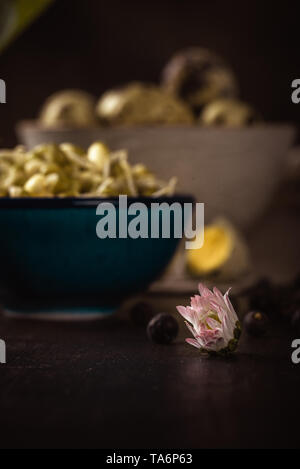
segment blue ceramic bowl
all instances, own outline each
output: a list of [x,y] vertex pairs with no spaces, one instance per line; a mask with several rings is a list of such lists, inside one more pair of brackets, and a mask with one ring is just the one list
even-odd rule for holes
[[[82,317],[86,318],[110,314],[115,311],[125,298],[144,290],[162,273],[171,259],[180,240],[175,238],[173,234],[167,239],[160,237],[156,239],[151,238],[99,239],[96,234],[96,225],[100,218],[96,214],[96,208],[100,202],[109,202],[114,204],[117,216],[119,212],[119,199],[12,199],[2,198],[0,202],[0,300],[6,313],[48,318]],[[150,223],[151,202],[178,202],[182,205],[187,202],[194,202],[190,196],[177,196],[170,198],[136,198],[128,198],[128,204],[132,202],[142,202],[146,205]],[[128,222],[132,219],[129,215]]]

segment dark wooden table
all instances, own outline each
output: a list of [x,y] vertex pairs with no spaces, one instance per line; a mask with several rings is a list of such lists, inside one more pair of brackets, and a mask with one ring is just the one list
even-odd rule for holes
[[[7,364],[0,366],[0,447],[68,447],[143,448],[270,447],[299,447],[300,401],[300,365],[294,365],[291,360],[291,344],[296,334],[287,326],[273,323],[265,339],[255,339],[243,334],[238,352],[232,359],[215,359],[199,356],[197,351],[183,342],[188,332],[182,327],[178,341],[170,346],[159,346],[148,341],[143,328],[136,327],[123,315],[96,323],[49,323],[15,320],[0,317],[0,337],[7,342]],[[263,274],[270,273],[276,279],[287,278],[299,268],[299,242],[300,234],[299,211],[286,208],[261,220],[260,231],[255,229],[252,236],[257,270]],[[149,297],[159,311],[174,313],[176,304],[185,304],[188,298]]]
[[231,359],[215,359],[199,356],[198,352],[184,343],[185,330],[181,331],[179,340],[171,346],[154,345],[147,340],[144,330],[121,318],[86,324],[61,324],[32,322],[0,318],[1,336],[7,341],[7,365],[0,365],[0,447],[81,447],[132,448],[277,447],[299,447],[300,397],[300,365],[293,365],[291,359],[291,343],[294,336],[291,330],[282,326],[274,326],[263,340],[243,335],[238,353]]

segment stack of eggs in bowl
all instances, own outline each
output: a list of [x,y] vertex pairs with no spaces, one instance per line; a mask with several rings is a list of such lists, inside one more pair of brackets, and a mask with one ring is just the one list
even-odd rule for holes
[[170,172],[179,179],[178,190],[193,193],[197,201],[206,203],[206,220],[219,216],[225,217],[242,229],[250,227],[265,210],[280,179],[285,157],[296,133],[291,125],[266,123],[252,106],[240,100],[238,81],[230,67],[223,59],[210,51],[196,47],[178,52],[169,61],[163,71],[160,86],[136,82],[105,92],[98,101],[85,92],[72,90],[59,92],[48,98],[37,121],[25,121],[20,123],[17,129],[21,142],[30,148],[44,142],[60,143],[69,141],[87,148],[93,141],[102,140],[113,150],[126,147],[133,163],[143,162],[164,178],[169,178]]

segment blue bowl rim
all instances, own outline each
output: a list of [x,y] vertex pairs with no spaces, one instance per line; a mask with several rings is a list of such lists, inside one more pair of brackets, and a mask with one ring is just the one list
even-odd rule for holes
[[[87,198],[77,198],[79,197],[65,198],[56,197],[48,198],[16,198],[2,197],[0,200],[0,209],[16,209],[20,208],[39,209],[48,209],[83,208],[96,207],[101,203],[112,203],[116,208],[119,204],[119,197]],[[127,204],[138,202],[144,203],[148,208],[153,203],[165,203],[163,202],[171,203],[178,202],[182,204],[187,203],[195,203],[195,199],[192,195],[186,194],[177,194],[173,196],[153,197],[127,197]]]

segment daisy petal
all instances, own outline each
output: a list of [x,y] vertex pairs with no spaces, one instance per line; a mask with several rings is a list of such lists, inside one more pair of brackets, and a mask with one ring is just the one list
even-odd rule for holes
[[201,347],[197,340],[195,339],[188,338],[187,337],[186,342],[189,344],[199,349],[201,348]]
[[182,306],[177,306],[177,311],[188,321],[193,322],[193,315],[191,311],[191,308]]
[[195,338],[197,334],[194,328],[186,321],[185,322],[185,323],[187,327],[190,331]]
[[216,329],[221,330],[221,323],[212,318],[207,317],[206,321],[208,325],[211,329]]
[[236,321],[238,319],[236,315],[235,311],[231,302],[229,298],[229,293],[230,289],[225,293],[224,298],[225,303],[229,310],[232,314],[232,315],[236,317]]
[[205,284],[199,283],[198,288],[201,296],[203,297],[207,297],[212,296],[212,292],[204,285]]

